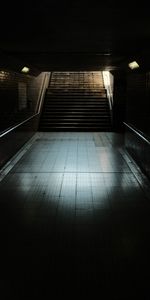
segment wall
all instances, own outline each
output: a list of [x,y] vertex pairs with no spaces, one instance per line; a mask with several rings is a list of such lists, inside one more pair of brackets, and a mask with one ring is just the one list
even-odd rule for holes
[[39,121],[39,116],[35,116],[34,118],[29,119],[29,121],[24,123],[20,126],[9,132],[7,134],[0,137],[0,167],[3,167],[6,162],[14,155],[15,155],[18,150],[32,137],[37,130]]
[[[43,97],[44,98],[49,78],[49,73],[42,73],[36,77],[26,76],[21,75],[13,72],[4,73],[0,73],[1,75],[0,87],[1,103],[1,116],[6,116],[7,122],[6,124],[8,128],[8,121],[7,116],[11,110],[11,113],[14,118],[14,123],[10,119],[9,128],[5,129],[0,135],[0,167],[2,167],[34,134],[37,131],[39,122],[40,114],[37,110],[38,106],[38,102],[42,91]],[[30,104],[26,105],[26,100],[30,100]],[[19,95],[22,98],[20,103]],[[17,123],[21,122],[21,126]],[[19,116],[20,118],[20,122],[19,121]]]
[[150,149],[150,144],[145,141],[142,137],[146,138],[149,142],[150,138],[150,117],[149,119],[150,113],[150,72],[130,71],[127,75],[127,95],[126,112],[126,116],[125,121],[133,127],[140,135],[138,135],[132,130],[126,127],[125,142],[126,148],[128,151],[137,162],[145,174],[147,174],[150,178],[150,161],[149,157]]
[[127,91],[126,72],[119,70],[117,70],[112,72],[113,76],[114,74],[114,80],[113,99],[113,130],[116,132],[123,132],[124,130],[123,122],[125,119],[126,100],[127,92]]
[[36,77],[27,75],[23,75],[23,74],[11,71],[5,70],[0,70],[0,132],[1,132],[33,115],[36,111],[37,100],[40,91],[40,87],[43,79],[44,73],[42,73]]
[[150,136],[150,123],[149,119],[150,111],[150,73],[130,72],[129,71],[127,78],[127,100],[126,117],[126,121],[128,122],[147,135]]

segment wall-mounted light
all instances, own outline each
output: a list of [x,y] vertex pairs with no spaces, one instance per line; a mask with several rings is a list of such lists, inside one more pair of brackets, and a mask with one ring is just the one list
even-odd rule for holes
[[131,62],[128,64],[129,68],[133,70],[134,69],[135,69],[139,68],[139,64],[135,61]]
[[21,71],[21,72],[25,73],[29,73],[30,69],[28,67],[24,66]]

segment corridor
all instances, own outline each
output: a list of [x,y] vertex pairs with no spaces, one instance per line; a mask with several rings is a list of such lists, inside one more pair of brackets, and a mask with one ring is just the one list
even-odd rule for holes
[[148,272],[150,265],[149,255],[150,213],[150,195],[148,183],[136,165],[127,154],[123,146],[123,135],[116,133],[108,132],[57,132],[38,132],[34,141],[30,147],[1,182],[0,188],[1,216],[1,232],[4,234],[8,233],[8,251],[4,252],[4,264],[3,273],[10,284],[10,294],[20,295],[20,300],[28,296],[28,285],[35,286],[34,295],[42,294],[46,291],[64,294],[71,289],[70,300],[78,290],[78,295],[92,293],[95,300],[97,290],[100,296],[103,291],[107,300],[107,294],[111,295],[111,299],[134,299],[135,294],[141,293],[144,299],[149,299],[150,293],[149,276]]

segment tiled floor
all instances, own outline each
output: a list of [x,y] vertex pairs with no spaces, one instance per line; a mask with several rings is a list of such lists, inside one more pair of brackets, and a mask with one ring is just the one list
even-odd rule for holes
[[1,234],[8,235],[8,245],[2,256],[2,279],[5,283],[6,293],[10,297],[19,295],[20,299],[29,299],[29,289],[32,285],[33,297],[41,294],[41,299],[45,299],[43,295],[52,292],[64,295],[71,291],[70,300],[75,295],[86,296],[90,293],[95,300],[97,291],[100,299],[137,299],[136,295],[142,295],[142,299],[150,299],[150,278],[149,274],[150,264],[150,249],[149,245],[150,227],[150,199],[149,186],[142,181],[140,171],[127,155],[122,147],[123,137],[116,133],[85,133],[38,133],[37,138],[25,154],[2,181],[0,186],[1,222]]

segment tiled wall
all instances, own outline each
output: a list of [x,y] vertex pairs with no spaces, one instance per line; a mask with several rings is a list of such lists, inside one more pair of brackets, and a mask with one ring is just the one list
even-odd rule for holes
[[16,124],[21,121],[32,115],[36,112],[36,107],[42,81],[43,77],[43,73],[36,77],[22,74],[18,73],[12,71],[0,70],[0,130],[1,132],[6,129],[12,125]]
[[[39,96],[43,82],[46,73],[42,73],[36,77],[26,76],[12,72],[6,72],[2,71],[4,72],[0,72],[0,107],[1,127],[5,122],[5,130],[7,127],[7,133],[2,131],[2,127],[1,128],[0,141],[0,167],[2,167],[33,135],[37,131],[38,127],[40,114],[35,115]],[[23,121],[27,119],[27,117],[32,117],[27,121],[11,130],[8,131],[8,127],[12,127],[18,122]],[[30,100],[29,104],[26,100]]]

